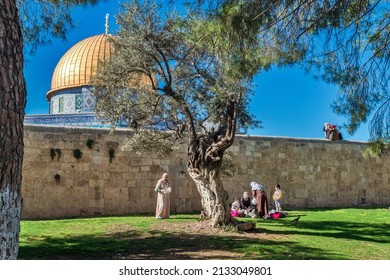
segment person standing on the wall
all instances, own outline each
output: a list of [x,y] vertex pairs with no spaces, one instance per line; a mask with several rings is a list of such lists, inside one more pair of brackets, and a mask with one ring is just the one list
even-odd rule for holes
[[259,217],[267,217],[268,215],[268,201],[264,186],[260,184],[255,182],[251,182],[250,185],[252,190],[252,194],[256,199],[256,203],[257,201],[256,207],[258,214]]
[[158,181],[156,185],[155,190],[158,194],[157,195],[156,216],[157,219],[164,219],[169,218],[170,214],[170,196],[171,188],[168,179],[168,175],[169,174],[165,173],[161,176],[163,177]]

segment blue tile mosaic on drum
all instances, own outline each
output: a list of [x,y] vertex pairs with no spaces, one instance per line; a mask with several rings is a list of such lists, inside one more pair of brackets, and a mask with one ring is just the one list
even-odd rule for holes
[[[110,127],[110,123],[105,123],[97,118],[94,113],[81,113],[79,114],[53,114],[31,115],[26,115],[24,120],[24,124],[38,125],[57,126],[66,126],[89,127]],[[117,127],[128,127],[127,123],[123,120],[120,120],[117,125]]]

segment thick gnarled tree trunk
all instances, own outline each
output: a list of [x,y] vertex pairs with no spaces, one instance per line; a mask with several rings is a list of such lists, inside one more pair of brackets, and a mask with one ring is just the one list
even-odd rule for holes
[[233,101],[227,104],[226,111],[227,122],[225,126],[219,126],[215,131],[213,127],[208,133],[199,136],[194,129],[190,129],[190,133],[188,151],[189,158],[188,163],[188,172],[194,181],[201,197],[201,201],[205,217],[205,219],[211,220],[211,225],[214,227],[235,223],[235,219],[230,216],[229,200],[229,195],[225,189],[219,175],[222,164],[224,152],[234,143],[236,129],[237,113],[237,103],[240,103],[241,93],[237,102]]
[[204,218],[211,221],[211,226],[214,227],[225,225],[231,222],[232,220],[228,203],[228,194],[225,190],[217,172],[213,171],[208,173],[206,169],[205,172],[198,172],[200,171],[189,166],[188,170],[189,174],[194,181],[197,187],[199,193],[201,197],[201,202],[204,213]]
[[23,74],[23,61],[22,38],[18,13],[15,0],[0,0],[0,259],[17,259],[20,227],[21,199],[21,190],[23,151],[23,125],[26,91],[25,82]]

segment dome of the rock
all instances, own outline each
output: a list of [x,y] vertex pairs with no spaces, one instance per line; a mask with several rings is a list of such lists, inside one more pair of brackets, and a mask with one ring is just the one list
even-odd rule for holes
[[96,100],[92,93],[91,79],[98,69],[99,64],[106,60],[110,59],[113,49],[113,44],[109,39],[112,35],[106,34],[102,34],[87,38],[77,43],[64,54],[57,64],[52,76],[51,87],[50,91],[45,95],[50,104],[50,114],[63,114],[84,113],[93,112],[96,104]]
[[46,96],[49,101],[56,92],[66,89],[90,85],[91,77],[96,73],[99,63],[110,58],[113,49],[112,44],[108,39],[108,38],[113,35],[104,34],[98,35],[87,38],[79,42],[66,52],[59,61],[53,73],[51,85],[51,89]]

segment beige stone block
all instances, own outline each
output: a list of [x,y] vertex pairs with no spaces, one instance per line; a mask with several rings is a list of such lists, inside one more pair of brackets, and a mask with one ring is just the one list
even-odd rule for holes
[[122,173],[118,173],[121,174],[121,178],[125,180],[128,180],[135,179],[135,174],[139,174],[135,172],[126,172]]
[[308,195],[308,189],[304,187],[302,188],[294,188],[294,190],[293,194],[295,198],[306,198]]
[[85,178],[81,177],[77,177],[79,178],[74,178],[73,181],[73,185],[77,187],[88,187],[89,185],[89,180]]
[[104,198],[107,203],[108,198],[109,199],[117,199],[119,196],[119,188],[114,188],[109,186],[104,189]]
[[341,172],[341,177],[342,179],[346,179],[349,178],[349,173],[344,171]]
[[127,187],[127,180],[117,180],[116,184],[114,185],[110,185],[113,186],[116,188],[123,188]]
[[245,156],[250,157],[252,156],[252,152],[248,151],[246,151],[245,154]]
[[262,157],[262,153],[260,152],[254,152],[253,155],[253,157],[258,158]]
[[[145,188],[148,189],[154,189],[156,185],[157,181],[151,180],[136,180],[136,188],[141,189]],[[174,185],[173,182],[172,185]]]
[[169,165],[162,165],[161,168],[162,171],[163,169],[163,173],[166,172],[170,173],[169,172]]
[[144,174],[143,176],[143,174],[139,172],[140,173],[130,173],[130,175],[126,178],[135,180],[139,179],[143,179]]
[[80,162],[75,162],[71,164],[72,169],[76,171],[89,171],[90,165],[91,164]]
[[96,187],[92,188],[89,188],[88,191],[88,195],[89,199],[95,199],[95,200],[104,198],[104,188],[100,187]]
[[73,150],[63,150],[62,153],[62,162],[71,163],[75,163],[76,161],[76,160],[73,155]]
[[299,171],[306,171],[306,166],[304,165],[299,165]]
[[[151,180],[156,182],[160,179],[162,175],[165,171],[161,170],[163,171],[157,172],[144,172],[143,174],[143,178],[146,180]],[[170,174],[171,180],[172,183],[175,177],[177,173],[172,173],[172,171]]]
[[314,175],[310,174],[311,175],[306,175],[305,178],[306,181],[314,181],[315,177]]
[[102,157],[100,156],[92,156],[92,162],[95,164],[102,164]]
[[142,158],[141,163],[142,166],[149,166],[153,164],[153,160],[149,158]]
[[278,156],[279,158],[284,159],[286,158],[286,154],[284,153],[279,153]]
[[115,162],[115,171],[120,172],[128,172],[131,165],[129,165],[129,164],[118,161],[117,162],[114,158]]
[[104,200],[104,209],[106,214],[116,215],[121,214],[119,207],[118,208],[117,198],[109,198]]
[[171,161],[172,160],[166,159],[162,159],[161,162],[162,165],[166,165],[166,166],[170,165]]
[[149,172],[150,171],[150,167],[148,166],[141,166],[141,172]]
[[89,182],[89,187],[91,188],[95,188],[97,187],[102,188],[106,185],[104,184],[105,182],[105,181],[101,179],[90,179]]
[[190,199],[194,196],[193,194],[193,190],[189,188],[178,188],[178,194],[179,198],[186,199]]
[[246,147],[246,151],[254,152],[255,150],[255,142],[253,141],[250,142],[254,144],[249,145]]
[[102,172],[100,178],[105,179],[103,180],[109,181],[111,177],[111,173],[110,171],[106,171],[110,169],[106,168],[105,172]]
[[101,173],[105,171],[106,169],[107,171],[107,166],[102,164],[98,164],[93,163],[89,164],[89,168],[91,172],[92,171]]
[[72,141],[64,141],[64,149],[69,150],[73,150],[75,148]]
[[89,199],[89,207],[96,208],[104,208],[104,199]]
[[126,186],[129,188],[135,188],[136,186],[136,182],[138,181],[134,180],[127,180],[126,183],[127,181]]

